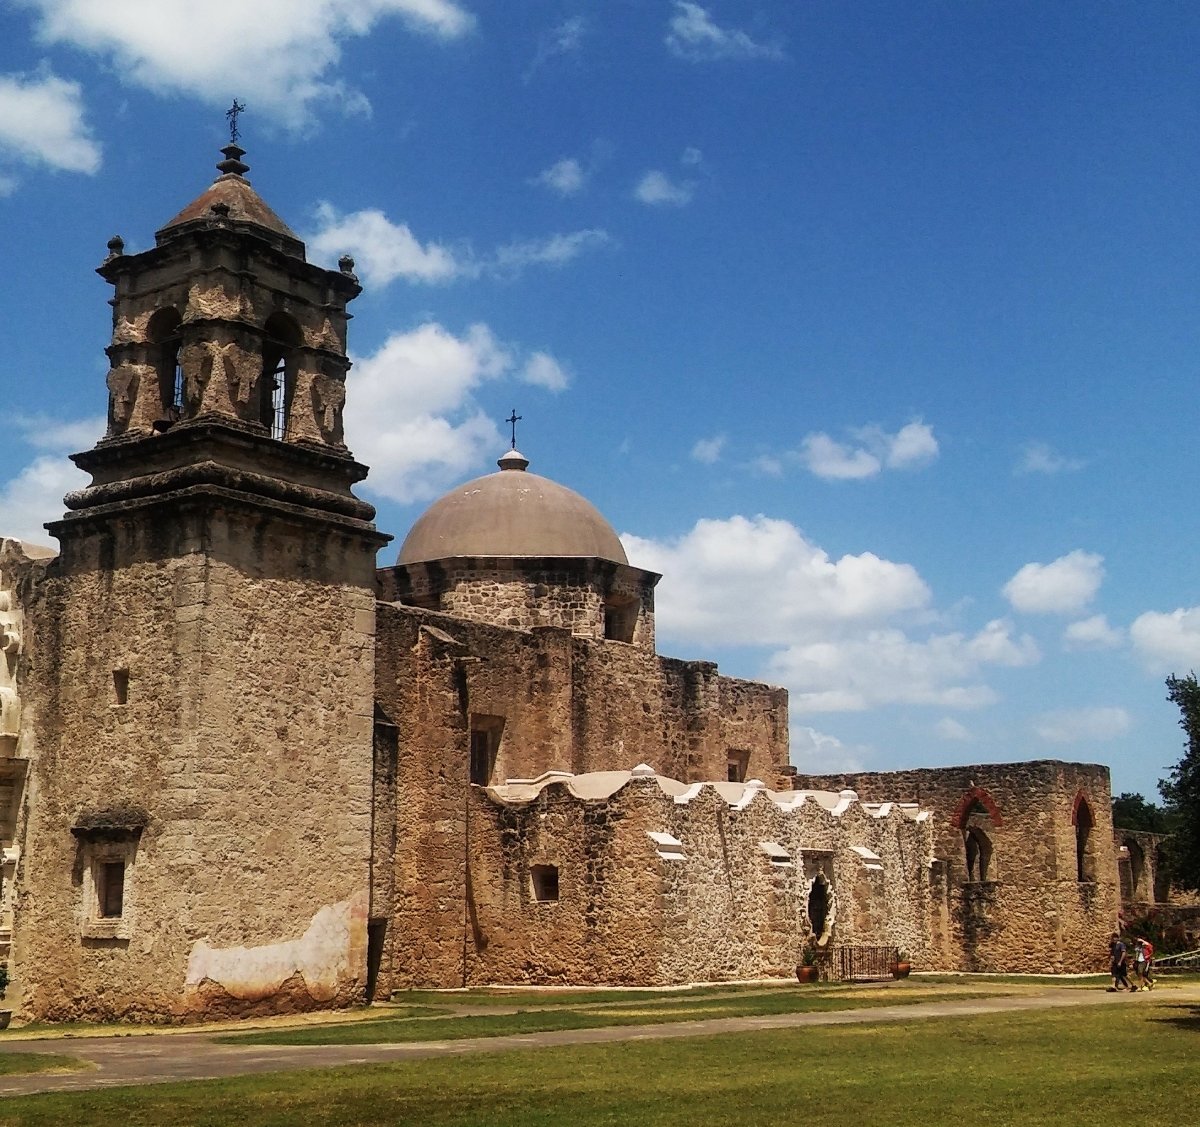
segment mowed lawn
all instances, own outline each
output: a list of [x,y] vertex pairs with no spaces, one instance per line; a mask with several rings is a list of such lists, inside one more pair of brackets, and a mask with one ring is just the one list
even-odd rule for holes
[[463,1057],[84,1093],[13,1098],[0,1102],[0,1124],[63,1124],[298,1125],[570,1125],[683,1124],[689,1127],[806,1123],[828,1127],[910,1127],[949,1124],[1086,1125],[1090,1127],[1185,1127],[1197,1121],[1200,1084],[1200,1006],[1172,999],[1167,989],[1156,995],[1115,999],[1115,1004],[963,1018],[932,1018],[904,1022],[478,1054]]

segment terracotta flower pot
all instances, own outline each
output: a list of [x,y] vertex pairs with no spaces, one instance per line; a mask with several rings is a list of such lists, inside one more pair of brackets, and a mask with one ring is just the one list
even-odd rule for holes
[[803,983],[810,983],[817,981],[818,969],[815,965],[797,965],[796,971],[798,982]]
[[893,979],[899,979],[908,977],[911,971],[911,963],[907,961],[899,961],[892,964],[890,969]]

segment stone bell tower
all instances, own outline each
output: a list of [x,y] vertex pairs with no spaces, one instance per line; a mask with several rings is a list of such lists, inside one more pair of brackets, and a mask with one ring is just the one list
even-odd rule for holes
[[60,542],[31,631],[32,696],[38,700],[12,958],[24,1013],[51,1018],[253,1012],[345,1003],[363,995],[370,859],[375,552],[388,538],[374,529],[374,510],[350,491],[367,473],[343,444],[348,304],[360,291],[348,257],[335,272],[305,261],[305,247],[250,186],[242,148],[230,144],[212,185],[157,232],[153,248],[129,255],[116,237],[98,273],[114,287],[107,433],[93,449],[73,456],[93,483],[66,498],[69,513],[47,527]]

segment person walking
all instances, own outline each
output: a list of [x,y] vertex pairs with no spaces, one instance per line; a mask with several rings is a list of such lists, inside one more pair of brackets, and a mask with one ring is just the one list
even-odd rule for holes
[[1114,992],[1120,989],[1136,990],[1128,981],[1128,953],[1126,945],[1121,939],[1119,933],[1115,932],[1111,935],[1110,948],[1110,966],[1113,982],[1109,992]]
[[1143,988],[1151,991],[1154,986],[1153,967],[1154,949],[1153,944],[1147,939],[1141,937],[1138,941],[1139,945],[1139,961],[1138,972]]
[[1145,944],[1145,939],[1139,936],[1135,938],[1133,945],[1133,958],[1135,982],[1138,984],[1133,986],[1133,990],[1148,988],[1145,972],[1146,963]]

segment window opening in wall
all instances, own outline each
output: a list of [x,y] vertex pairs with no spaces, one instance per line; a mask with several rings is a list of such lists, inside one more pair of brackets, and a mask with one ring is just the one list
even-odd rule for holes
[[629,643],[633,642],[637,619],[638,603],[631,598],[621,598],[611,597],[606,600],[604,607],[604,635],[606,639]]
[[968,881],[988,881],[992,855],[992,844],[987,834],[978,826],[970,826],[964,833],[966,855],[967,877]]
[[112,671],[115,703],[122,706],[126,704],[128,700],[129,678],[130,674],[128,668],[117,668]]
[[823,942],[829,929],[831,902],[831,890],[827,880],[823,874],[818,874],[812,882],[807,903],[807,911],[810,927],[813,934],[818,937],[818,942]]
[[1123,843],[1128,857],[1129,883],[1127,894],[1129,899],[1139,899],[1144,891],[1144,882],[1145,860],[1144,853],[1137,841],[1128,837]]
[[471,717],[469,782],[481,786],[490,786],[494,774],[498,750],[504,725],[504,717],[476,714]]
[[1077,874],[1077,881],[1082,882],[1089,882],[1094,880],[1092,857],[1092,832],[1094,825],[1094,819],[1089,805],[1086,800],[1080,799],[1077,803],[1075,818]]
[[557,866],[549,865],[532,865],[530,871],[532,892],[534,900],[540,902],[554,902],[559,900],[559,870]]
[[727,782],[746,782],[750,754],[748,750],[741,750],[729,749],[727,753]]
[[98,915],[103,918],[118,918],[122,916],[124,899],[125,869],[125,861],[107,861],[99,864],[97,874],[97,889]]

